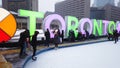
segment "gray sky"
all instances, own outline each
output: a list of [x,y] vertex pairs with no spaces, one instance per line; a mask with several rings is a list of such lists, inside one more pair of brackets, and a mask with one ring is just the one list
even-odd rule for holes
[[39,8],[38,6],[39,10],[40,11],[44,12],[49,11],[54,11],[54,6],[56,2],[65,1],[63,0],[39,0]]

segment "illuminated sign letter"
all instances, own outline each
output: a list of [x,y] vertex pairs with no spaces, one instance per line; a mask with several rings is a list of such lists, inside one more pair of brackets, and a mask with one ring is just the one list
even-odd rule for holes
[[116,26],[117,31],[120,32],[120,21],[117,21]]
[[27,23],[27,26],[30,31],[30,35],[33,35],[36,29],[36,18],[44,18],[44,13],[40,12],[30,11],[28,10],[24,10],[20,9],[19,12],[19,16],[29,17],[29,23]]
[[43,29],[46,30],[48,28],[50,31],[50,35],[52,39],[54,36],[53,31],[51,31],[50,25],[54,19],[55,20],[56,20],[60,22],[59,26],[62,26],[58,28],[61,30],[64,30],[64,33],[66,31],[65,28],[66,30],[66,25],[64,19],[62,18],[63,17],[57,14],[52,14],[50,15],[49,15],[44,19],[43,24]]
[[105,20],[103,20],[104,27],[103,25],[104,31],[104,35],[106,35],[108,31],[107,32],[107,27],[109,23],[109,21]]
[[[98,32],[98,36],[101,36],[102,34],[102,20],[99,20],[93,19],[94,23],[93,33],[95,36],[96,34],[97,36],[96,31]],[[98,25],[99,25],[99,26],[98,27]]]
[[111,34],[113,34],[113,28],[115,30],[116,29],[116,25],[114,21],[110,21],[109,25],[108,26],[108,32]]
[[81,27],[79,27],[81,32],[83,33],[81,34],[86,34],[84,28],[84,27],[86,23],[90,25],[86,27],[88,28],[86,29],[89,29],[89,34],[92,34],[92,29],[93,25],[92,27],[92,21],[88,18],[82,18],[79,22],[80,26]]
[[78,33],[76,29],[78,28],[78,19],[76,17],[70,16],[66,16],[65,19],[67,23],[67,27],[68,25],[67,30],[67,36],[69,36],[69,31],[72,30],[74,31],[75,35],[76,38]]

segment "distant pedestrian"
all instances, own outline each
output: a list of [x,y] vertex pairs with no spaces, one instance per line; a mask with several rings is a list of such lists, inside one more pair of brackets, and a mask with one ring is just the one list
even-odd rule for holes
[[30,33],[28,29],[25,29],[24,34],[25,39],[24,42],[24,54],[27,55],[26,50],[27,47],[30,47]]
[[28,47],[30,47],[30,32],[27,28],[26,30],[26,42]]
[[119,31],[115,30],[113,32],[115,43],[117,43],[118,39],[118,32]]
[[63,29],[61,35],[62,41],[61,41],[63,44],[64,40],[64,31]]
[[86,29],[85,31],[86,35],[86,39],[89,39],[89,33]]
[[71,30],[71,41],[74,42],[75,42],[75,34],[73,30]]
[[71,30],[73,29],[69,30],[69,37],[68,37],[70,42],[74,42],[75,40],[75,34],[73,30]]
[[46,40],[45,41],[45,45],[49,47],[50,39],[50,33],[48,29],[47,30],[45,33]]
[[20,37],[18,43],[19,44],[21,48],[19,56],[21,57],[19,58],[21,58],[27,55],[26,50],[27,47],[29,43],[30,35],[29,30],[27,29],[25,29],[25,31],[21,33],[20,32]]
[[23,49],[24,51],[24,43],[25,37],[24,36],[24,32],[22,32],[21,34],[20,32],[20,37],[18,43],[18,44],[20,47],[20,52],[19,57],[22,58],[23,58],[24,53]]
[[62,34],[59,28],[58,31],[59,32],[57,32],[60,40],[59,43],[62,43],[62,38],[61,34]]
[[55,29],[54,34],[54,40],[55,48],[58,48],[58,44],[60,43],[60,37],[57,29],[56,31]]
[[82,32],[78,32],[77,39],[78,41],[82,40]]
[[61,29],[57,29],[57,32],[60,38],[61,33],[60,30]]
[[36,53],[37,41],[37,35],[40,33],[37,31],[35,31],[34,36],[33,34],[31,44],[33,48],[33,51],[32,60],[36,60],[35,53]]

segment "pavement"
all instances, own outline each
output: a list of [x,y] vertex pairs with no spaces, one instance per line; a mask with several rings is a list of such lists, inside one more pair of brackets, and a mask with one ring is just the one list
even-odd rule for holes
[[[5,58],[7,61],[11,63],[13,68],[22,68],[22,67],[24,63],[27,58],[28,57],[32,55],[32,49],[31,51],[28,47],[27,49],[27,53],[28,55],[21,59],[20,57],[19,59],[19,56],[20,48],[0,48],[0,54],[2,54]],[[65,42],[61,44],[58,45],[60,46],[67,46],[71,45],[80,44],[92,43],[101,41],[106,40],[108,39],[106,38],[98,38],[100,39],[90,40],[81,41],[71,42]],[[41,44],[37,46],[37,51],[41,50],[42,49],[48,48],[49,47],[42,45],[44,44]],[[49,49],[50,48],[54,47],[53,43],[52,45],[51,43],[50,45]]]

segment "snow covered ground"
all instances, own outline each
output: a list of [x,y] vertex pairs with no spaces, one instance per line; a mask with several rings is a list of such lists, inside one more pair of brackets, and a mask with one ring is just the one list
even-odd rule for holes
[[55,49],[45,52],[41,53],[37,55],[37,59],[36,61],[30,60],[26,63],[25,68],[120,68],[120,44],[119,40],[118,43],[116,43],[115,45],[113,41],[109,41],[105,42],[95,43],[92,44],[79,46],[71,47],[64,48],[60,48],[56,50]]

